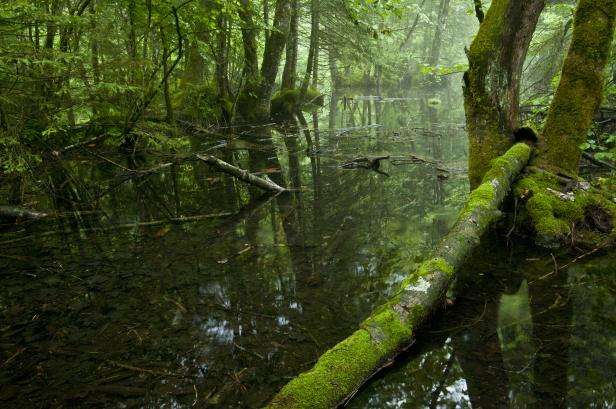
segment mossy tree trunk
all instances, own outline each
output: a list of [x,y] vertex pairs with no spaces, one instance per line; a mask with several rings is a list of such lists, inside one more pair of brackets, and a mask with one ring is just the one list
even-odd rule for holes
[[538,165],[552,170],[559,169],[569,173],[576,173],[582,153],[579,145],[586,141],[587,132],[591,125],[593,115],[600,106],[603,86],[603,70],[610,54],[610,47],[614,31],[614,20],[616,13],[616,0],[580,0],[575,13],[573,35],[569,50],[562,69],[561,79],[554,98],[551,104],[538,151]]
[[260,71],[256,75],[256,39],[254,34],[255,26],[251,24],[253,15],[252,7],[249,1],[243,0],[240,15],[244,21],[252,26],[243,31],[244,54],[247,59],[245,67],[245,84],[238,99],[238,110],[245,122],[266,123],[270,120],[270,103],[281,59],[289,33],[291,17],[291,0],[277,0],[273,24],[273,29],[266,38],[261,67]]
[[518,127],[519,105],[519,89],[522,68],[533,33],[540,14],[544,7],[544,0],[493,0],[468,53],[469,68],[464,77],[464,95],[466,118],[469,136],[469,176],[472,188],[476,187],[489,166],[490,160],[505,152],[513,143],[513,130]]
[[300,100],[303,100],[309,86],[311,74],[312,76],[312,85],[316,88],[318,77],[318,65],[319,43],[319,36],[320,12],[319,10],[320,4],[319,0],[311,0],[311,24],[310,41],[307,60],[306,70],[300,88]]
[[[519,181],[514,190],[515,195],[524,200],[524,208],[533,223],[536,244],[545,247],[554,248],[573,243],[602,247],[612,244],[616,238],[616,207],[610,197],[597,190],[584,187],[584,183],[577,183],[573,189],[566,188],[566,184],[576,180],[554,175],[558,173],[572,177],[577,172],[581,155],[579,145],[585,141],[593,116],[600,104],[603,86],[603,70],[609,56],[614,29],[614,19],[616,15],[616,0],[579,0],[574,19],[572,40],[562,70],[561,79],[549,110],[542,136],[539,141],[536,163],[541,169]],[[522,217],[519,222],[525,224]]]
[[282,83],[281,85],[282,89],[295,89],[296,83],[297,62],[298,52],[298,31],[299,9],[299,0],[291,0],[291,8],[289,32],[286,49],[285,63],[282,76]]
[[355,393],[361,385],[398,353],[412,344],[417,328],[427,320],[431,312],[443,304],[443,298],[456,272],[462,265],[467,257],[478,244],[483,234],[499,216],[498,208],[508,193],[512,183],[529,160],[531,148],[524,144],[516,144],[504,155],[493,162],[481,185],[472,192],[465,207],[461,212],[455,225],[436,248],[429,260],[425,262],[415,271],[410,271],[397,292],[384,304],[379,307],[363,322],[358,330],[322,355],[311,370],[300,375],[285,386],[266,408],[270,409],[291,408],[334,408]]
[[217,98],[221,108],[221,113],[219,119],[221,123],[226,125],[230,123],[231,119],[231,112],[226,108],[230,93],[229,74],[229,52],[228,41],[229,33],[227,17],[221,12],[217,18],[217,22],[216,55],[216,80]]
[[250,0],[240,0],[240,6],[238,10],[239,17],[242,21],[242,26],[241,30],[242,34],[242,40],[244,59],[243,75],[245,83],[252,83],[257,81],[258,77],[257,35],[257,27],[254,21],[254,9]]

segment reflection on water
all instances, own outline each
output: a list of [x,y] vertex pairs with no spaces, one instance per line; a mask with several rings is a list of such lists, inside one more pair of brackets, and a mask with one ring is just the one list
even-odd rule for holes
[[[119,156],[86,148],[61,164],[55,164],[38,180],[23,186],[25,204],[53,211],[57,217],[40,224],[25,223],[6,229],[0,238],[1,289],[0,294],[0,406],[5,407],[173,407],[255,408],[265,403],[288,379],[312,366],[319,354],[353,331],[375,305],[383,301],[402,278],[401,271],[418,264],[452,224],[469,188],[464,173],[466,155],[460,95],[448,91],[437,95],[383,98],[335,95],[315,130],[314,126],[241,129],[220,133],[192,132],[181,152],[207,151],[241,167],[249,168],[295,189],[288,194],[271,197],[191,160],[177,161],[178,155]],[[605,314],[614,304],[614,277],[596,278],[600,274],[580,267],[542,279],[554,261],[542,259],[509,264],[506,250],[490,249],[497,257],[477,261],[457,284],[455,303],[410,352],[406,360],[368,385],[351,403],[352,407],[495,407],[513,402],[517,407],[554,406],[566,395],[579,407],[598,401],[613,405],[614,385],[602,378],[615,369],[609,345],[614,321]],[[377,172],[367,169],[343,169],[340,165],[358,157],[388,156]],[[590,353],[583,334],[591,334],[604,347]],[[14,196],[10,184],[2,184],[2,197]],[[533,270],[535,261],[538,277],[519,272]]]
[[[469,261],[455,284],[453,305],[427,329],[418,342],[400,361],[395,368],[367,386],[350,404],[350,408],[508,408],[610,408],[616,406],[616,387],[612,377],[616,368],[616,346],[613,342],[616,330],[613,312],[616,300],[616,254],[607,254],[587,261],[582,259],[568,267],[572,257],[555,258],[534,252],[521,242],[511,243],[509,248],[496,236],[485,238],[483,245]],[[555,265],[564,266],[555,273]]]

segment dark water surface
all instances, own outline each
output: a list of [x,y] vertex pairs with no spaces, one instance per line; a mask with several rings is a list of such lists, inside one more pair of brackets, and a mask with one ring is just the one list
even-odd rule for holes
[[[156,169],[157,165],[178,159],[169,155],[118,156],[92,146],[74,153],[26,188],[25,205],[55,213],[53,220],[7,227],[0,238],[0,408],[187,408],[191,407],[258,408],[295,374],[310,368],[322,352],[352,332],[377,304],[383,301],[403,278],[400,272],[420,263],[452,224],[467,194],[465,133],[461,100],[456,90],[412,97],[339,99],[320,115],[319,131],[311,133],[312,146],[307,145],[304,133],[278,129],[273,135],[273,149],[267,149],[267,135],[257,128],[227,134],[200,132],[178,144],[177,152],[208,152],[241,167],[260,171],[297,189],[289,195],[267,196],[194,160]],[[529,255],[521,244],[510,249],[488,246],[481,250],[457,283],[455,302],[395,366],[369,383],[348,406],[353,408],[562,407],[616,407],[616,324],[615,319],[616,261],[604,255],[585,266],[578,263],[555,274],[552,257]],[[342,164],[359,156],[387,156],[378,171],[342,168]],[[11,195],[6,183],[1,189],[3,199]]]

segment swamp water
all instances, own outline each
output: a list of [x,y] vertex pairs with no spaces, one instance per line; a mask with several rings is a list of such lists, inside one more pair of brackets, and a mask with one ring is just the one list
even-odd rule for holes
[[[402,279],[401,271],[420,263],[451,226],[467,194],[464,118],[458,90],[406,98],[340,97],[321,115],[318,132],[311,132],[313,147],[307,147],[303,133],[274,132],[274,150],[265,150],[255,128],[250,138],[210,133],[194,134],[180,152],[208,152],[244,168],[255,167],[274,178],[281,178],[300,190],[271,198],[196,161],[187,161],[150,172],[135,172],[130,169],[152,169],[171,160],[168,156],[117,157],[89,147],[73,154],[26,190],[25,203],[58,216],[43,222],[6,228],[0,238],[0,408],[258,408],[297,373],[309,369],[321,353],[352,332],[375,306],[384,301]],[[614,257],[603,256],[554,273],[554,261],[529,255],[522,244],[508,248],[488,247],[499,240],[490,237],[458,281],[455,302],[424,331],[414,346],[390,369],[377,376],[348,403],[350,408],[616,407],[616,338]],[[346,169],[341,166],[358,157],[388,156],[378,170]],[[3,183],[2,197],[11,196]]]

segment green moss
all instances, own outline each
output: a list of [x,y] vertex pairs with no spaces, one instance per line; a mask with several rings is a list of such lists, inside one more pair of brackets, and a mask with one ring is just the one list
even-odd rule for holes
[[[345,391],[351,390],[369,376],[382,358],[392,355],[411,340],[414,323],[425,315],[425,309],[420,305],[413,306],[406,322],[402,322],[393,307],[401,298],[397,296],[381,306],[363,322],[360,329],[322,355],[313,369],[300,375],[284,387],[268,408],[314,408],[333,407],[345,397]],[[410,278],[404,282],[402,288],[437,270],[452,276],[455,268],[441,258],[434,258],[424,262]]]
[[[393,307],[399,300],[399,295],[381,306],[363,322],[360,329],[322,355],[313,369],[298,376],[283,388],[268,408],[312,408],[335,407],[346,395],[346,391],[352,390],[369,376],[382,359],[392,355],[411,340],[414,324],[425,315],[425,309],[420,305],[414,305],[408,316],[407,322],[401,322]],[[409,280],[404,280],[407,284],[435,271],[439,271],[452,276],[454,268],[441,257],[425,261]]]
[[249,122],[254,122],[259,120],[263,114],[258,110],[259,104],[259,100],[258,96],[259,92],[257,83],[247,83],[237,99],[237,108],[244,121]]
[[586,212],[590,204],[600,207],[609,213],[612,218],[612,226],[616,225],[616,204],[610,202],[599,192],[592,191],[586,192],[575,189],[572,192],[574,200],[563,199],[553,192],[560,192],[561,188],[556,177],[548,172],[541,172],[532,174],[516,183],[514,194],[518,197],[526,200],[525,209],[533,224],[536,234],[536,242],[540,245],[547,247],[557,247],[571,235],[573,226],[584,227]]
[[412,333],[412,326],[407,326],[399,320],[398,316],[395,311],[391,308],[391,304],[387,303],[382,310],[381,308],[363,322],[361,327],[367,330],[371,335],[377,349],[386,354],[392,353],[400,347],[400,341],[404,339],[409,339]]
[[400,323],[395,312],[389,309],[385,309],[364,321],[363,327],[322,355],[313,369],[300,375],[284,387],[267,408],[293,408],[300,409],[334,407],[346,396],[346,391],[352,390],[370,375],[381,359],[383,353],[390,356],[405,343],[410,340],[411,330]]
[[271,103],[271,118],[278,121],[291,120],[297,109],[307,112],[311,112],[323,106],[324,104],[324,96],[319,91],[314,88],[308,88],[302,101],[299,101],[300,95],[300,90],[296,89],[287,89],[276,92],[273,97]]
[[489,183],[483,183],[476,188],[476,189],[472,191],[463,209],[460,214],[460,217],[465,217],[471,214],[475,211],[487,210],[491,210],[492,204],[496,198],[495,188]]
[[448,263],[445,259],[441,258],[433,258],[422,263],[416,273],[419,277],[424,276],[430,274],[435,271],[439,271],[445,273],[450,276],[452,276],[454,272],[454,267]]
[[299,90],[291,89],[287,89],[275,93],[271,102],[271,115],[273,120],[288,120],[292,119],[298,104],[299,94]]
[[581,155],[580,144],[584,142],[594,113],[601,103],[603,83],[603,69],[608,59],[614,28],[614,17],[616,10],[612,0],[579,0],[574,19],[573,35],[569,51],[562,70],[562,76],[547,116],[538,157],[538,164],[544,168],[553,170],[562,169],[572,173],[577,171]]
[[[401,283],[399,292],[405,291],[403,290],[410,285],[414,285],[423,277],[431,274],[436,271],[442,272],[452,277],[454,273],[454,267],[450,264],[443,258],[434,258],[425,261],[421,264],[417,270],[412,273],[405,279]],[[397,298],[393,301],[397,302]]]
[[511,0],[493,0],[477,35],[471,45],[468,55],[470,64],[465,76],[464,101],[469,137],[469,177],[472,189],[480,184],[483,176],[489,168],[491,160],[505,152],[512,144],[512,139],[502,132],[502,127],[498,120],[501,116],[498,105],[489,89],[490,77],[494,75],[494,57],[498,55],[504,28],[506,27],[505,20]]
[[323,107],[325,103],[325,95],[321,93],[318,89],[311,87],[310,86],[307,90],[302,102],[301,107],[302,111],[307,112],[313,112]]

